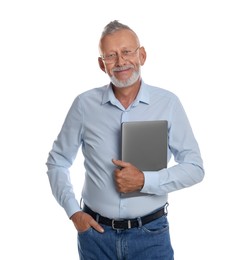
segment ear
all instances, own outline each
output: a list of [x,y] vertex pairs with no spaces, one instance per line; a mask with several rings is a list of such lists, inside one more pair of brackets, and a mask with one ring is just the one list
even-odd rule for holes
[[100,69],[106,73],[106,68],[104,63],[101,57],[98,57],[98,61]]
[[146,60],[147,55],[145,50],[143,46],[139,48],[141,49],[138,51],[140,51],[139,56],[140,61],[140,65],[143,66]]

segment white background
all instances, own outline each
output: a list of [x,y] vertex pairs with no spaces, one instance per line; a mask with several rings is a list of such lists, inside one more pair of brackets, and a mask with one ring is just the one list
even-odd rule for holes
[[[25,0],[21,1],[3,0],[0,4],[0,114],[1,126],[0,130],[1,174],[0,205],[1,211],[0,232],[1,242],[0,259],[54,260],[61,259],[77,260],[76,232],[71,222],[52,196],[47,177],[45,164],[49,150],[60,129],[66,114],[74,98],[80,93],[88,89],[101,86],[108,83],[108,77],[97,67],[98,40],[103,27],[112,20],[117,19],[131,26],[138,34],[148,54],[148,58],[142,70],[143,79],[147,83],[168,89],[178,95],[185,108],[200,146],[206,172],[206,176],[203,182],[193,187],[173,193],[169,195],[169,217],[172,241],[176,260],[246,260],[250,259],[249,246],[249,167],[249,107],[250,37],[250,11],[247,0],[210,0],[142,1],[128,0],[123,2],[109,0],[103,1]],[[82,159],[80,153],[72,169],[72,180],[75,186],[76,195],[80,198],[80,191],[83,179]]]

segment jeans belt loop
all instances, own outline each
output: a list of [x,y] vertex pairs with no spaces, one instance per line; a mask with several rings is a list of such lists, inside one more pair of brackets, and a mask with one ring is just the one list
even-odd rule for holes
[[96,222],[99,223],[99,219],[100,215],[98,214],[96,214]]
[[169,203],[166,203],[164,206],[164,212],[167,216],[168,212],[168,209],[167,209],[169,205]]
[[115,220],[113,218],[112,223],[112,229],[116,230],[115,226],[114,225]]
[[141,228],[142,226],[142,222],[140,217],[137,218],[138,223],[138,227]]
[[128,229],[131,229],[131,222],[132,221],[128,220]]

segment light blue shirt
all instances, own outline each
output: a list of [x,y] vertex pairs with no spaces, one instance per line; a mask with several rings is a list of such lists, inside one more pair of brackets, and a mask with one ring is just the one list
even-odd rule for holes
[[[168,201],[168,193],[193,185],[201,181],[204,176],[203,164],[197,142],[194,136],[186,114],[178,98],[172,93],[166,90],[148,85],[142,82],[138,95],[134,102],[126,110],[116,98],[110,85],[105,86],[87,91],[76,97],[66,117],[65,121],[49,155],[47,162],[48,174],[53,194],[59,203],[65,210],[69,217],[80,210],[79,201],[75,196],[70,178],[70,173],[69,169],[73,162],[80,146],[84,157],[85,180],[82,192],[83,201],[93,210],[104,216],[114,219],[127,218],[134,218],[148,214],[158,208],[162,207]],[[143,121],[145,120],[168,120],[168,126],[168,162],[172,154],[176,162],[174,166],[154,172],[144,172],[145,182],[141,191],[133,194],[133,196],[123,195],[116,191],[113,177],[116,166],[112,163],[112,159],[120,159],[120,147],[121,123],[127,121]]]

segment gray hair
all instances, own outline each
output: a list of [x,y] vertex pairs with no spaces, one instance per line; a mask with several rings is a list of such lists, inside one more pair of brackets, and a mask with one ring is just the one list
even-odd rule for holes
[[113,20],[115,21],[112,21],[104,27],[104,29],[101,35],[101,39],[105,37],[105,36],[113,33],[120,30],[125,29],[129,30],[135,33],[136,36],[136,33],[128,26],[119,22],[118,20]]

